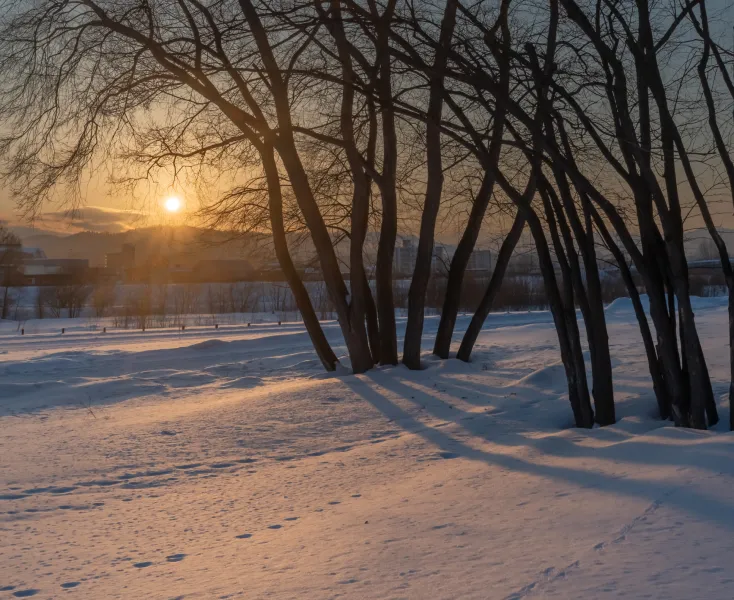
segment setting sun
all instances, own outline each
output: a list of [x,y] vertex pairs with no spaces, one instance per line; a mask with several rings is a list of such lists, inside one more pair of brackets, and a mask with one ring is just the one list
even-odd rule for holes
[[180,198],[176,196],[169,196],[164,202],[164,206],[166,211],[172,213],[176,213],[181,209],[182,203]]

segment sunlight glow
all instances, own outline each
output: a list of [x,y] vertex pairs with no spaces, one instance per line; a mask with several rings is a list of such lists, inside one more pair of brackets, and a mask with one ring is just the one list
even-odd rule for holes
[[178,212],[182,208],[182,203],[180,198],[176,196],[171,196],[166,198],[164,202],[164,207],[167,212],[174,213]]

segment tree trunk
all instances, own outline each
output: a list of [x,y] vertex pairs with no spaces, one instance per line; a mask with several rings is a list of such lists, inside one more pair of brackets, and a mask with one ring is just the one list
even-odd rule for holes
[[436,219],[440,205],[443,183],[443,171],[440,122],[442,114],[445,71],[448,50],[450,46],[455,25],[458,0],[447,0],[441,25],[441,30],[430,79],[430,94],[426,120],[427,177],[426,192],[421,221],[416,263],[408,295],[408,315],[404,342],[403,361],[409,369],[420,369],[420,360],[426,292],[431,273]]
[[437,356],[444,359],[448,358],[452,338],[460,303],[464,275],[481,228],[483,218],[491,197],[494,184],[494,177],[490,172],[486,171],[472,208],[466,227],[452,259],[448,275],[447,287],[436,337],[433,352]]
[[734,289],[730,286],[729,293],[728,313],[729,325],[729,331],[730,347],[729,351],[730,363],[730,371],[732,375],[729,388],[729,405],[730,413],[729,422],[730,430],[734,432]]
[[[364,312],[361,319],[352,319],[348,291],[340,270],[332,240],[312,191],[309,180],[295,142],[288,83],[276,58],[265,28],[252,0],[239,0],[239,4],[251,30],[260,55],[272,95],[278,126],[276,135],[271,132],[274,146],[281,158],[302,214],[311,235],[330,297],[336,309],[337,317],[351,360],[353,370],[358,373],[366,371],[373,365],[365,328]],[[361,274],[356,280],[360,286]],[[361,211],[357,218],[362,219]]]
[[605,224],[594,207],[590,206],[591,212],[604,241],[618,265],[634,309],[646,353],[649,370],[653,384],[653,389],[659,409],[661,419],[665,420],[670,417],[670,399],[664,382],[659,359],[646,314],[642,305],[639,293],[626,260],[621,250],[611,236]]
[[[565,213],[560,201],[550,184],[544,177],[541,193],[546,195],[546,210],[550,212],[548,218],[552,233],[555,229],[554,210],[556,215],[565,244],[568,261],[561,260],[563,252],[560,239],[553,240],[559,247],[560,255],[559,259],[576,291],[576,297],[585,323],[592,369],[593,393],[596,411],[596,422],[603,426],[616,423],[613,392],[611,364],[605,318],[595,262],[590,270],[589,265],[592,261],[589,254],[587,235],[582,226],[563,173],[558,172],[557,182],[566,208]],[[574,241],[566,219],[566,214],[576,231],[579,248],[584,256],[588,286],[594,283],[592,279],[595,274],[598,293],[595,299],[597,303],[592,310],[574,245]]]
[[545,287],[558,338],[561,357],[568,384],[569,400],[577,427],[593,428],[594,417],[589,398],[585,372],[581,381],[579,377],[578,355],[580,351],[580,344],[576,347],[569,332],[570,323],[556,279],[554,267],[545,235],[541,222],[531,205],[535,192],[539,166],[537,162],[533,165],[531,177],[523,194],[518,193],[499,170],[496,174],[497,180],[503,190],[511,199],[528,223],[536,245],[541,273],[543,277]]
[[284,228],[283,218],[282,195],[279,176],[272,147],[266,147],[261,153],[262,160],[268,186],[270,219],[276,256],[294,297],[298,308],[303,318],[305,326],[320,360],[327,371],[335,371],[337,359],[325,336],[306,289],[292,261],[287,245],[287,240]]
[[393,287],[393,262],[397,233],[397,136],[395,126],[395,115],[393,106],[391,57],[389,51],[389,36],[396,0],[388,0],[387,6],[381,18],[377,38],[377,50],[380,54],[379,65],[378,95],[381,107],[382,140],[383,144],[383,167],[379,183],[382,205],[382,215],[376,262],[375,278],[376,282],[377,308],[380,336],[380,365],[396,365],[398,361],[397,339]]
[[[561,283],[560,294],[563,318],[565,319],[566,329],[575,376],[574,380],[578,391],[579,410],[584,423],[588,413],[591,415],[591,427],[595,418],[591,409],[585,363],[582,350],[574,299],[574,288],[582,304],[586,303],[585,293],[580,280],[580,276],[577,260],[574,268],[570,263],[568,258],[574,250],[571,243],[571,248],[565,251],[560,239],[546,178],[540,175],[540,194],[543,201],[549,231],[561,273]],[[537,238],[543,232],[533,234]],[[552,273],[554,281],[556,273]]]
[[519,209],[511,229],[503,242],[497,257],[491,279],[477,309],[474,314],[462,340],[457,356],[461,360],[466,362],[470,360],[471,353],[485,321],[491,310],[495,298],[500,289],[511,256],[525,226],[525,219]]
[[594,363],[592,367],[593,375],[593,393],[595,401],[597,423],[604,425],[616,422],[611,354],[600,278],[596,255],[593,228],[590,211],[590,202],[588,198],[582,197],[586,228],[586,238],[583,250],[583,257],[586,277],[587,295],[596,345],[596,350],[592,359]]
[[[575,321],[575,312],[572,305],[573,319],[569,318],[569,310],[565,306],[555,278],[553,264],[540,220],[531,209],[527,209],[526,217],[535,241],[538,254],[539,263],[558,336],[562,359],[568,382],[569,398],[577,427],[588,428],[593,427],[594,417],[589,398],[585,370],[583,366],[583,355],[579,361],[580,349],[580,343],[574,343],[573,338],[579,336],[577,327],[574,335],[569,329]],[[579,376],[583,369],[583,378]],[[570,300],[567,293],[566,301]]]
[[331,1],[331,19],[328,23],[338,50],[343,81],[340,116],[340,130],[351,174],[353,187],[350,226],[350,268],[351,298],[348,304],[348,312],[351,334],[354,338],[355,354],[352,359],[354,373],[361,373],[371,368],[374,364],[365,326],[367,317],[368,305],[372,300],[364,266],[363,252],[368,226],[370,188],[361,153],[357,147],[354,135],[354,91],[355,77],[352,67],[351,55],[342,20],[340,1],[335,0]]
[[381,333],[379,327],[377,310],[372,292],[369,286],[369,283],[365,276],[364,287],[366,291],[366,310],[365,314],[368,338],[372,355],[373,363],[376,364],[380,363],[381,339]]

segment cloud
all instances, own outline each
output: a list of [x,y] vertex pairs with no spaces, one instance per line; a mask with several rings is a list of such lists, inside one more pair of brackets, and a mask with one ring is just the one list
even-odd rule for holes
[[35,221],[35,226],[42,229],[69,234],[84,231],[89,231],[103,233],[119,233],[141,225],[147,216],[144,212],[103,207],[88,206],[74,211],[61,211],[45,213]]

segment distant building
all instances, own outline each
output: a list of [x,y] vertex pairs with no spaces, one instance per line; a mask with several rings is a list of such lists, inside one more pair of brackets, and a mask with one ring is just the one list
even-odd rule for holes
[[492,266],[490,250],[484,249],[475,249],[471,255],[466,270],[480,273],[483,272],[487,273],[491,270]]
[[131,244],[123,244],[120,252],[114,253],[107,253],[105,256],[105,268],[117,274],[122,274],[127,270],[135,267],[135,246]]
[[394,252],[394,261],[393,268],[396,275],[401,276],[408,276],[412,274],[417,257],[417,248],[411,238],[402,238],[402,245],[397,245]]
[[433,273],[438,273],[444,275],[448,274],[451,260],[453,256],[453,248],[443,244],[434,244],[434,248],[433,252],[431,265]]
[[37,286],[56,285],[65,285],[77,283],[87,283],[90,277],[89,261],[85,259],[54,259],[43,258],[39,259],[28,259],[23,262],[22,269],[24,284]]

